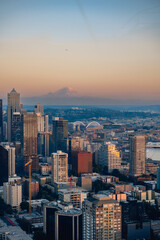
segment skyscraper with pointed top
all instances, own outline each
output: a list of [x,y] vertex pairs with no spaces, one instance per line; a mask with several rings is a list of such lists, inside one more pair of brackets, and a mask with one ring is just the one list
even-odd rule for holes
[[8,135],[7,133],[8,137],[8,141],[10,142],[11,141],[12,125],[12,121],[13,113],[18,112],[20,112],[20,94],[16,92],[17,91],[13,88],[11,92],[9,93],[8,94],[7,112],[7,123]]

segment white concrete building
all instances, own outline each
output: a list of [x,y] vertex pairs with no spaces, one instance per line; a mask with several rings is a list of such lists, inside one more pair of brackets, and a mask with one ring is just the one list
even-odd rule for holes
[[17,182],[19,181],[15,182],[7,182],[3,183],[3,188],[4,202],[7,204],[12,205],[10,206],[14,209],[20,210],[20,204],[22,201],[22,186],[21,182]]
[[57,153],[52,153],[52,183],[55,182],[67,182],[68,180],[68,154],[66,153],[61,152],[63,151],[57,151]]
[[67,189],[61,189],[58,194],[59,200],[65,202],[67,202],[73,204],[74,207],[82,208],[82,204],[85,199],[87,199],[88,193],[86,190],[74,188],[74,189],[69,190]]

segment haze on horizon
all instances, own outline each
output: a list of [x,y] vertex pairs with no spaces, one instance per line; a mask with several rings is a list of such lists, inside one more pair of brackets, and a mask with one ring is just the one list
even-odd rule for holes
[[25,1],[17,0],[0,1],[0,81],[1,85],[0,90],[0,97],[6,97],[6,95],[14,87],[23,97],[28,96],[33,96],[44,95],[50,92],[54,92],[65,87],[71,87],[81,96],[88,96],[108,98],[135,99],[160,100],[160,4],[159,0],[66,0],[29,0]]

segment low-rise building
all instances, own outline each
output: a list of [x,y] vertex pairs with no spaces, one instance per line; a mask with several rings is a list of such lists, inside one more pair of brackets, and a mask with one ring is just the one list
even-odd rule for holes
[[7,226],[7,224],[5,224],[0,218],[0,239],[5,240],[32,240],[32,238],[28,235],[18,226]]
[[58,197],[60,201],[67,202],[73,204],[74,207],[82,208],[82,204],[85,199],[87,198],[88,194],[89,193],[85,190],[79,188],[75,188],[73,189],[69,189],[71,190],[65,189],[61,189],[58,194]]

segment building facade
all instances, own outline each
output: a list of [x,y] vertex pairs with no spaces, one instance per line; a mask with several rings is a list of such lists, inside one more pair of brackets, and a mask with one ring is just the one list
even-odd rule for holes
[[43,211],[44,221],[43,230],[46,235],[48,240],[55,240],[59,239],[64,240],[68,239],[77,240],[82,240],[82,211],[79,209],[75,208],[74,209],[72,204],[68,203],[60,202],[51,202],[45,205],[44,204]]
[[[37,119],[37,115],[33,113],[26,113],[28,114],[23,114],[23,148],[24,160],[24,164],[28,162],[29,161],[29,157],[32,157],[32,171],[38,171],[39,169],[39,159],[37,155]],[[28,167],[29,166],[25,167],[25,172],[28,172]]]
[[138,176],[142,175],[146,173],[146,137],[143,135],[133,135],[135,136],[130,136],[130,175],[134,176]]
[[11,205],[12,208],[19,211],[20,209],[20,205],[22,201],[22,186],[21,182],[15,181],[13,182],[6,182],[3,184],[4,200],[5,203]]
[[84,152],[86,151],[82,152],[73,152],[72,155],[72,168],[75,173],[79,175],[79,174],[86,173],[92,173],[93,169],[92,171],[92,153],[88,152]]
[[52,183],[57,182],[67,182],[68,180],[68,154],[64,153],[61,151],[57,151],[57,153],[52,153]]
[[12,138],[11,139],[12,131],[12,121],[13,113],[16,112],[20,112],[20,94],[16,92],[17,91],[13,88],[11,92],[9,93],[8,94],[7,112],[7,124],[8,138],[8,142],[11,142]]
[[105,142],[99,149],[98,154],[98,163],[103,167],[107,166],[108,170],[108,172],[112,172],[114,168],[115,169],[121,170],[121,163],[122,161],[120,156],[120,152],[117,150],[115,145],[109,142]]
[[3,185],[3,182],[8,181],[8,177],[14,175],[15,173],[15,148],[12,144],[8,143],[1,143],[0,146],[0,185]]
[[52,126],[53,142],[53,152],[58,152],[56,151],[61,150],[65,152],[66,152],[67,148],[67,141],[66,141],[68,137],[68,121],[63,119],[64,118],[55,117],[54,119],[53,117]]
[[120,204],[116,201],[105,196],[106,195],[97,194],[92,197],[85,200],[83,207],[83,239],[86,240],[94,239],[99,240],[120,240],[121,238],[121,208]]

